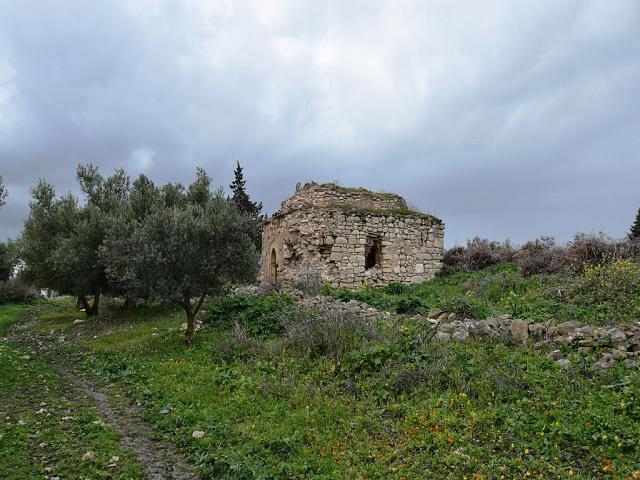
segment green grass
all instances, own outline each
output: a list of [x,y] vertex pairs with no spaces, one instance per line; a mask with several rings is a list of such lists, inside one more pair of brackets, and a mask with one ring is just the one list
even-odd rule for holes
[[[184,319],[178,309],[142,308],[125,315],[115,315],[101,327],[96,325],[59,347],[58,355],[70,355],[89,375],[117,386],[142,407],[146,420],[154,425],[160,435],[186,448],[206,478],[233,479],[328,479],[475,478],[625,478],[640,469],[640,381],[622,364],[606,374],[592,378],[577,364],[568,372],[527,348],[488,342],[434,344],[417,342],[420,325],[409,322],[393,327],[379,327],[382,336],[358,342],[342,357],[304,353],[276,334],[240,340],[231,335],[230,322],[222,319],[216,307],[232,301],[223,299],[207,305],[214,324],[197,332],[194,346],[185,345],[179,328]],[[31,327],[57,335],[67,328],[76,313],[56,307],[40,312],[41,325]],[[278,300],[258,298],[235,311],[234,318],[266,318],[247,311],[271,305]],[[194,430],[206,432],[202,440],[191,437]],[[625,383],[616,388],[601,387]]]
[[[141,478],[141,468],[128,452],[123,451],[118,445],[118,435],[101,420],[96,410],[76,394],[47,361],[31,350],[0,338],[0,478],[13,480],[41,478],[49,478],[136,479]],[[33,320],[29,312],[42,311],[43,304],[23,305],[12,304],[0,306],[0,330],[4,331],[10,324]],[[59,307],[49,304],[45,313],[54,317]],[[85,452],[93,452],[94,460],[82,460]],[[113,467],[109,467],[109,460],[114,456],[120,457]]]
[[516,317],[544,321],[554,318],[560,321],[577,320],[583,323],[601,324],[614,321],[625,322],[640,319],[640,276],[638,267],[627,261],[623,261],[595,269],[591,269],[578,276],[567,274],[523,276],[514,264],[505,263],[477,272],[466,273],[460,272],[439,276],[431,281],[413,285],[393,284],[382,287],[364,286],[356,290],[327,288],[325,293],[335,298],[346,301],[355,299],[380,309],[412,314],[419,313],[426,314],[431,307],[450,312],[454,312],[463,317],[481,319],[508,313]]

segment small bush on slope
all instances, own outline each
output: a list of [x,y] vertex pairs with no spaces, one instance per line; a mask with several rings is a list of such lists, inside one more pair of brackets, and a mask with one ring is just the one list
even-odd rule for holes
[[281,320],[283,316],[294,312],[294,298],[286,293],[274,293],[268,296],[224,296],[211,299],[205,306],[207,313],[204,322],[213,326],[228,328],[236,324],[245,329],[251,336],[262,337],[268,337],[282,332]]
[[616,260],[616,261],[586,268],[583,274],[579,276],[576,282],[571,289],[571,302],[593,311],[597,318],[603,321],[617,321],[622,322],[640,319],[640,265],[630,260]]

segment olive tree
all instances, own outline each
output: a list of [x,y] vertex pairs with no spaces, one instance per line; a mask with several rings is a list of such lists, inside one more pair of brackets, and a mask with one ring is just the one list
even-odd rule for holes
[[[207,295],[218,293],[227,282],[254,281],[257,268],[257,254],[251,238],[251,219],[242,213],[218,191],[210,192],[210,180],[204,171],[199,168],[197,180],[187,189],[174,185],[158,189],[162,201],[153,201],[146,204],[146,215],[131,218],[127,221],[113,221],[111,230],[100,250],[100,257],[105,266],[109,280],[125,289],[135,288],[138,295],[150,299],[179,304],[185,311],[187,320],[186,339],[191,343],[194,332],[194,321]],[[151,184],[144,187],[153,190]]]
[[[99,303],[101,295],[111,289],[97,251],[103,242],[111,213],[118,211],[128,198],[129,180],[124,171],[119,170],[106,180],[100,175],[97,168],[91,165],[81,166],[77,169],[77,178],[86,200],[82,205],[71,193],[57,198],[52,185],[42,180],[33,188],[29,216],[24,225],[21,242],[21,257],[25,263],[24,277],[38,286],[55,290],[60,293],[77,296],[87,315],[91,317],[99,314]],[[88,297],[93,297],[93,302],[88,301]]]

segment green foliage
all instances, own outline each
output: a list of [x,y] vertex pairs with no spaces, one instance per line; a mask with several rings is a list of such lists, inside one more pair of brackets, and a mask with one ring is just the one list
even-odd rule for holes
[[246,182],[244,179],[243,170],[238,161],[234,173],[234,179],[230,186],[232,194],[230,201],[237,207],[239,211],[253,220],[252,238],[258,250],[261,248],[261,222],[263,218],[261,213],[263,207],[262,202],[256,202],[252,201],[245,189]]
[[[24,278],[38,286],[52,289],[62,294],[68,294],[80,297],[83,301],[87,315],[98,314],[98,301],[101,294],[113,291],[106,277],[104,266],[98,256],[98,250],[103,242],[113,215],[120,211],[129,194],[129,179],[123,170],[118,170],[106,179],[100,175],[97,167],[89,164],[77,166],[77,180],[86,200],[83,205],[71,194],[56,198],[54,187],[42,180],[33,188],[29,216],[25,224],[21,241],[20,257],[25,261]],[[94,295],[94,302],[91,308],[85,298],[90,295]]]
[[[18,346],[0,338],[0,416],[0,479],[29,480],[36,478],[60,478],[129,479],[143,477],[142,469],[130,451],[123,450],[118,443],[119,435],[101,419],[96,409],[67,382],[63,380],[50,363],[29,349]],[[24,317],[32,307],[25,305],[6,305],[0,307],[0,335],[9,324],[25,319],[32,320],[31,316]],[[91,451],[95,455],[92,461],[83,460],[83,453]],[[109,458],[119,456],[119,461],[110,467]]]
[[[30,215],[25,224],[21,247],[21,256],[25,262],[24,278],[36,285],[79,297],[89,316],[97,314],[100,294],[124,295],[129,301],[141,298],[180,303],[186,311],[188,323],[187,336],[192,337],[193,320],[206,295],[218,292],[227,281],[254,281],[257,262],[255,249],[251,243],[255,232],[255,220],[237,211],[234,205],[223,197],[221,190],[212,191],[210,178],[202,167],[197,169],[195,181],[186,189],[180,184],[168,184],[158,189],[145,175],[140,175],[132,184],[126,172],[120,169],[105,179],[95,165],[80,165],[77,170],[77,179],[85,199],[84,205],[70,194],[57,199],[52,185],[42,181],[33,189]],[[95,296],[92,306],[87,300],[88,294]]]
[[293,314],[294,306],[294,300],[292,296],[286,293],[274,293],[268,296],[222,296],[211,299],[205,306],[207,315],[203,322],[218,327],[228,328],[237,324],[244,328],[253,337],[266,338],[282,332],[282,316]]
[[603,321],[617,321],[622,322],[640,319],[640,265],[630,260],[617,260],[610,263],[606,263],[587,268],[571,288],[572,303],[583,306],[593,311],[597,317]]
[[477,272],[458,272],[439,275],[434,280],[420,284],[410,285],[393,284],[382,287],[364,286],[356,290],[325,288],[325,293],[343,301],[355,299],[382,310],[387,310],[413,315],[418,313],[425,314],[431,307],[454,313],[464,318],[483,318],[503,314],[543,321],[555,318],[561,321],[574,320],[595,324],[616,321],[628,322],[640,317],[637,308],[639,299],[637,275],[638,264],[630,260],[620,260],[589,268],[581,275],[560,274],[524,276],[513,263],[502,263]]
[[236,168],[234,171],[234,181],[231,183],[230,188],[232,193],[231,200],[241,212],[248,215],[256,218],[260,217],[262,209],[262,202],[253,202],[247,193],[245,188],[246,182],[244,179],[243,170],[238,161]]
[[[179,443],[199,465],[203,478],[235,479],[240,478],[370,479],[409,478],[625,478],[638,470],[640,423],[640,381],[622,364],[596,377],[585,376],[578,367],[567,372],[534,351],[487,341],[438,343],[420,339],[422,322],[404,322],[388,327],[378,326],[376,337],[355,342],[336,368],[333,356],[312,354],[276,337],[253,340],[254,355],[246,356],[239,350],[229,351],[229,345],[238,341],[226,327],[222,311],[218,312],[217,328],[204,329],[190,348],[177,341],[172,333],[181,320],[173,314],[160,315],[154,310],[140,310],[140,318],[113,318],[108,330],[71,338],[64,346],[87,370],[123,389],[131,400],[137,402],[160,435]],[[46,310],[38,314],[43,332],[53,328],[49,321],[61,322],[57,311],[51,321]],[[201,440],[190,436],[195,429],[206,432]]]
[[629,237],[634,240],[640,240],[640,209],[638,209],[634,223],[630,228]]
[[215,192],[204,191],[208,180],[204,171],[199,171],[197,180],[189,188],[186,199],[171,206],[158,204],[143,218],[121,223],[126,226],[112,229],[109,236],[100,248],[100,259],[105,264],[108,277],[113,283],[122,285],[122,289],[135,289],[138,296],[165,302],[175,302],[183,307],[187,316],[187,339],[193,335],[193,321],[207,295],[218,293],[227,282],[249,282],[255,279],[257,264],[257,255],[250,236],[251,226],[248,218],[240,213],[219,191]]
[[11,276],[14,264],[10,250],[9,246],[5,243],[0,242],[0,282],[4,282],[8,280]]

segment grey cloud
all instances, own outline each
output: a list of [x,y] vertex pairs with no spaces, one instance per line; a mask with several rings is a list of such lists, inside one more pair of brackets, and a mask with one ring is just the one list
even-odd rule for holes
[[634,1],[469,2],[465,6],[434,2],[314,2],[70,1],[0,0],[0,170],[10,190],[9,204],[0,213],[0,237],[16,236],[27,212],[28,190],[41,176],[53,182],[60,193],[74,189],[74,167],[81,162],[95,162],[107,173],[121,165],[133,173],[143,171],[157,181],[189,181],[197,164],[206,167],[217,183],[228,186],[236,159],[244,165],[250,191],[272,213],[297,182],[312,179],[398,192],[420,207],[446,219],[448,245],[478,234],[497,239],[508,237],[517,242],[544,233],[566,240],[578,230],[603,230],[622,237],[640,204],[636,179],[640,178],[640,97],[636,91],[640,80],[640,5]]

